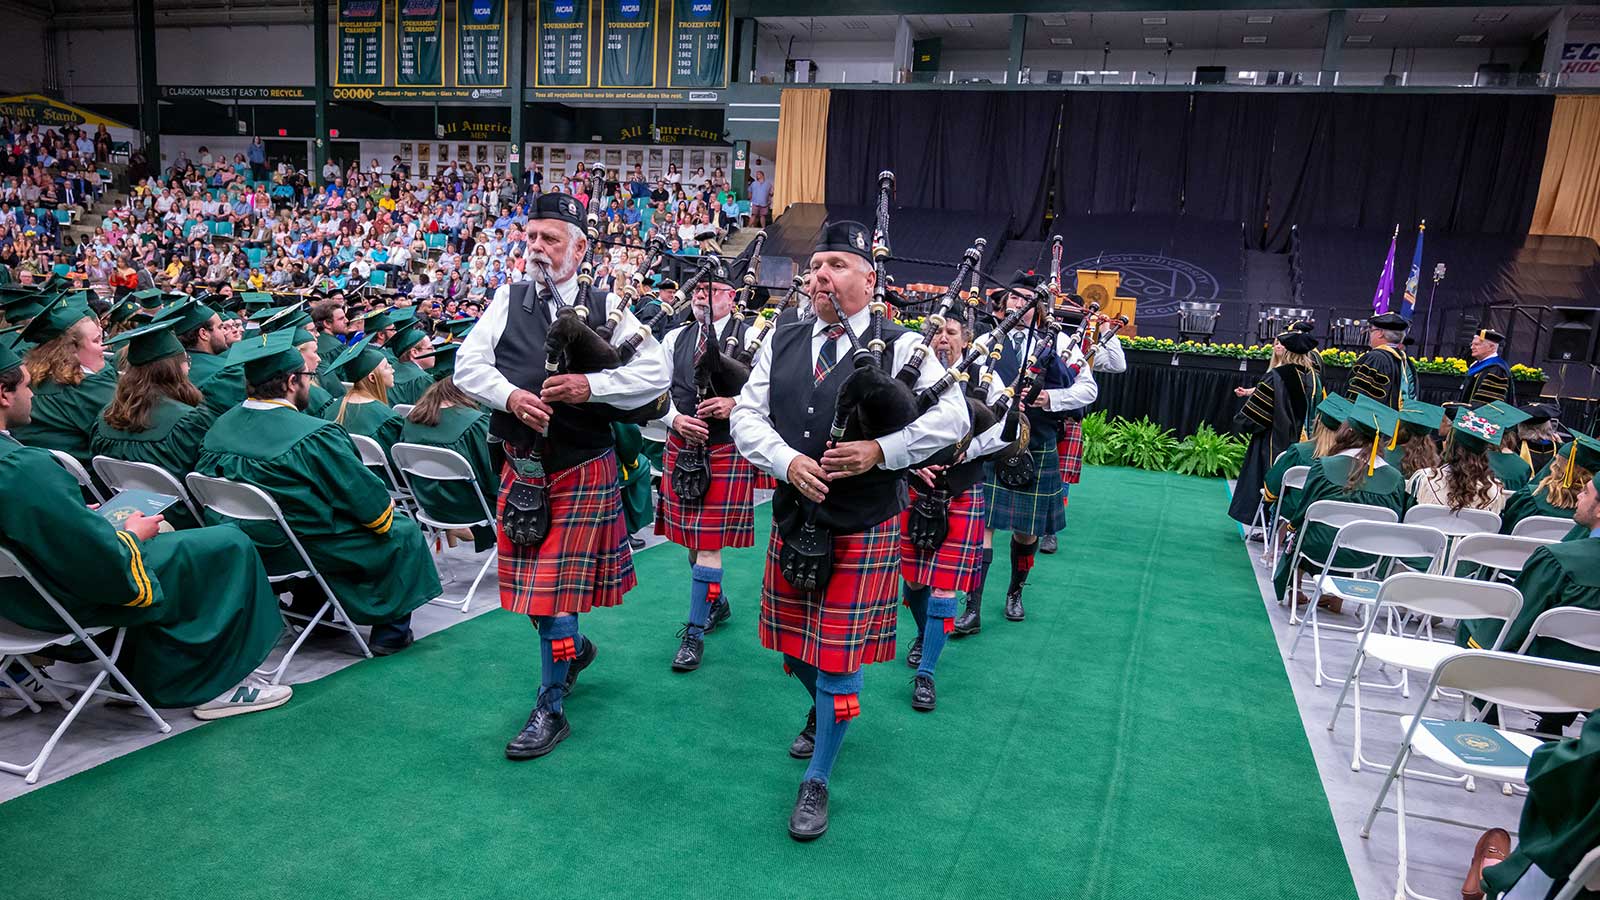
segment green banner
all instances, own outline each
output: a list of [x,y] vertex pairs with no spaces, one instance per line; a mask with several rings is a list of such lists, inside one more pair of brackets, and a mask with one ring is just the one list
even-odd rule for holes
[[673,87],[707,88],[726,87],[728,82],[729,20],[729,6],[727,0],[671,0],[673,9],[670,79],[668,84]]
[[458,37],[456,85],[466,87],[504,87],[507,83],[506,56],[506,0],[457,0],[456,11]]
[[600,87],[654,87],[657,34],[656,0],[602,0]]
[[400,86],[439,87],[444,85],[442,57],[444,37],[444,21],[443,0],[399,0],[396,28],[396,84]]
[[537,0],[536,35],[538,51],[535,87],[587,87],[591,86],[590,69],[591,49],[590,45],[591,13],[591,0]]
[[337,50],[336,86],[380,85],[384,83],[384,30],[385,9],[384,0],[337,0],[336,15]]

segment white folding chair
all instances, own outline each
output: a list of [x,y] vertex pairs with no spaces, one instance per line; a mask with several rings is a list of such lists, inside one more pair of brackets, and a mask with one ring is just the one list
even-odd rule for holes
[[403,418],[408,416],[414,407],[414,404],[397,404],[392,407],[395,413]]
[[384,482],[392,500],[404,509],[414,512],[414,499],[401,480],[396,476],[388,455],[377,441],[371,437],[352,433],[350,436],[357,450],[362,463],[380,477]]
[[1403,523],[1429,526],[1438,529],[1453,539],[1473,534],[1498,533],[1500,528],[1500,516],[1492,511],[1466,508],[1454,512],[1445,506],[1436,504],[1417,504],[1406,511]]
[[[1360,633],[1367,625],[1365,618],[1361,626],[1322,625],[1318,615],[1319,602],[1325,597],[1333,597],[1357,606],[1364,613],[1374,603],[1380,587],[1375,579],[1351,577],[1358,573],[1386,573],[1386,565],[1401,559],[1428,559],[1430,570],[1444,554],[1447,540],[1443,533],[1431,527],[1390,522],[1357,520],[1342,525],[1335,536],[1320,575],[1315,579],[1314,590],[1289,649],[1288,658],[1292,659],[1309,623],[1314,649],[1314,684],[1319,688],[1326,677],[1322,665],[1321,632],[1323,628],[1350,633]],[[1374,557],[1374,561],[1355,569],[1336,569],[1333,564],[1342,550]],[[1340,580],[1348,578],[1350,585],[1341,585]]]
[[105,503],[106,498],[94,483],[89,474],[77,459],[64,451],[53,449],[49,451],[52,456],[78,483],[91,497],[96,504]]
[[1519,521],[1511,532],[1513,536],[1535,538],[1553,541],[1560,541],[1574,528],[1575,522],[1570,518],[1547,516],[1530,516]]
[[[92,639],[112,629],[104,626],[86,628],[80,625],[16,556],[9,550],[0,547],[0,581],[19,577],[37,592],[63,624],[63,632],[44,632],[23,627],[0,617],[0,674],[15,661],[50,694],[67,712],[33,760],[25,763],[0,762],[0,770],[23,776],[28,784],[36,783],[53,750],[92,697],[97,695],[132,702],[153,722],[161,733],[171,732],[171,728],[132,685],[116,666],[125,637],[125,629],[117,627],[109,654]],[[49,678],[35,668],[26,657],[53,647],[64,647],[79,643],[93,655],[93,663],[99,670],[86,685]],[[5,678],[6,686],[19,694],[30,710],[37,712],[41,709],[22,688]],[[72,704],[56,689],[57,685],[80,691],[78,699]],[[122,687],[121,691],[101,687],[109,677]]]
[[1588,651],[1600,652],[1600,611],[1578,607],[1556,607],[1545,611],[1537,617],[1531,626],[1528,634],[1516,652],[1525,655],[1536,638],[1547,638],[1557,640]]
[[1576,900],[1583,890],[1600,893],[1600,847],[1596,847],[1585,855],[1571,873],[1567,882],[1553,900]]
[[1464,536],[1453,547],[1444,571],[1455,574],[1463,564],[1477,566],[1480,573],[1470,576],[1490,580],[1502,577],[1509,579],[1515,577],[1525,565],[1528,557],[1540,547],[1556,542],[1530,537],[1484,533]]
[[[1290,563],[1287,600],[1289,607],[1289,624],[1294,625],[1302,621],[1297,614],[1301,591],[1300,568],[1321,567],[1326,575],[1330,570],[1326,564],[1332,560],[1314,560],[1305,555],[1300,537],[1317,525],[1324,525],[1336,530],[1351,522],[1360,521],[1397,522],[1399,517],[1393,510],[1383,507],[1323,499],[1314,503],[1308,508],[1299,533],[1295,538]],[[1355,570],[1336,570],[1341,574],[1354,574]]]
[[[1244,531],[1244,539],[1249,542],[1252,532],[1259,531],[1263,539],[1263,555],[1265,556],[1267,543],[1270,539],[1273,524],[1276,519],[1273,509],[1275,505],[1274,501],[1267,501],[1264,488],[1258,500],[1258,504],[1251,523]],[[1269,467],[1274,466],[1287,450],[1281,452],[1275,457]]]
[[[1492,651],[1467,650],[1441,661],[1414,714],[1399,718],[1404,737],[1360,833],[1367,839],[1379,812],[1391,812],[1397,815],[1397,878],[1395,897],[1431,900],[1411,887],[1406,876],[1408,867],[1406,821],[1407,817],[1479,830],[1487,826],[1405,811],[1405,783],[1408,775],[1407,764],[1416,754],[1455,775],[1471,776],[1526,787],[1527,762],[1515,765],[1491,765],[1466,762],[1422,724],[1427,703],[1436,691],[1449,688],[1486,702],[1485,710],[1501,706],[1564,713],[1590,711],[1600,706],[1600,668]],[[1543,743],[1539,738],[1495,727],[1493,738],[1529,755]],[[1395,787],[1396,805],[1392,808],[1384,806],[1391,784]]]
[[287,572],[269,573],[269,581],[275,585],[292,580],[309,579],[317,585],[325,599],[314,615],[308,616],[285,607],[279,610],[292,632],[296,622],[303,622],[298,635],[276,668],[270,671],[273,685],[281,682],[295,654],[314,628],[321,624],[349,632],[363,656],[371,658],[372,654],[365,640],[321,575],[301,543],[288,524],[280,508],[269,494],[255,486],[190,472],[186,479],[188,489],[200,506],[232,520],[271,523],[281,531],[298,557],[303,568]]
[[[393,459],[407,489],[415,500],[417,521],[427,527],[440,531],[495,525],[495,515],[469,462],[458,453],[450,449],[411,443],[397,443],[392,449]],[[427,481],[464,482],[469,485],[483,515],[476,521],[460,522],[434,515],[425,506],[415,484],[418,479]],[[464,599],[458,603],[463,614],[467,611],[479,585],[498,558],[497,552],[490,552]],[[458,606],[456,602],[437,598],[429,602],[454,608]]]
[[1265,544],[1270,549],[1269,568],[1275,568],[1282,549],[1283,526],[1289,522],[1280,513],[1293,491],[1303,490],[1310,472],[1310,466],[1296,466],[1286,470],[1281,484],[1279,498],[1273,506],[1273,518]]
[[95,472],[112,492],[135,489],[176,496],[196,521],[203,524],[202,516],[182,483],[166,470],[153,464],[120,460],[98,454],[90,461]]
[[[1362,765],[1377,766],[1383,765],[1362,756],[1362,687],[1400,688],[1403,697],[1409,697],[1409,672],[1432,674],[1443,660],[1465,651],[1451,643],[1397,634],[1378,633],[1375,627],[1382,614],[1397,609],[1421,615],[1425,621],[1432,616],[1462,620],[1490,618],[1503,622],[1491,649],[1500,650],[1508,624],[1519,614],[1523,600],[1519,590],[1507,584],[1412,572],[1391,575],[1384,580],[1357,645],[1356,652],[1327,726],[1333,732],[1348,695],[1355,715],[1351,770],[1360,772]],[[1401,680],[1395,684],[1362,682],[1360,677],[1364,663],[1370,659],[1401,670]],[[1404,714],[1396,710],[1370,709],[1393,715]]]

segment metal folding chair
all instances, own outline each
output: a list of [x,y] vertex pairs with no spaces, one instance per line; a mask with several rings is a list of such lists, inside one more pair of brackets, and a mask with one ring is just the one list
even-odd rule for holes
[[291,632],[297,622],[304,623],[288,651],[275,669],[270,670],[272,684],[281,682],[295,654],[314,628],[321,624],[347,631],[356,643],[362,655],[370,658],[372,654],[365,640],[332,591],[285,519],[279,507],[269,494],[255,486],[190,472],[186,479],[189,491],[201,506],[232,520],[272,523],[282,532],[304,567],[290,572],[269,573],[269,581],[275,585],[293,580],[308,579],[316,584],[324,596],[324,601],[314,615],[307,616],[284,607],[279,610]]
[[153,464],[120,460],[101,455],[90,460],[95,472],[112,492],[135,489],[177,496],[196,522],[204,522],[201,514],[183,484],[169,472]]
[[414,409],[414,404],[397,404],[392,407],[396,414],[403,418],[409,416],[409,413]]
[[1577,900],[1579,894],[1585,890],[1600,893],[1600,847],[1596,847],[1587,853],[1573,870],[1566,884],[1552,900]]
[[[1314,502],[1308,509],[1302,522],[1301,535],[1318,525],[1324,525],[1337,530],[1347,524],[1358,521],[1397,522],[1399,517],[1393,510],[1384,507],[1330,500]],[[1290,575],[1288,585],[1289,624],[1295,625],[1303,620],[1297,615],[1301,592],[1300,577],[1301,568],[1321,567],[1325,576],[1331,572],[1352,575],[1358,570],[1334,570],[1329,567],[1332,557],[1327,560],[1315,560],[1306,556],[1303,550],[1303,542],[1297,535],[1290,561]]]
[[91,477],[78,460],[64,451],[52,449],[48,451],[56,461],[71,475],[76,479],[81,488],[88,492],[95,503],[104,503],[106,498],[93,481]]
[[1513,527],[1512,536],[1534,538],[1552,541],[1561,541],[1573,528],[1575,523],[1572,519],[1549,516],[1531,516],[1521,520]]
[[1265,543],[1264,553],[1268,553],[1268,568],[1275,568],[1282,549],[1283,526],[1287,524],[1287,520],[1279,514],[1292,492],[1304,489],[1310,470],[1310,466],[1296,466],[1286,470],[1280,488],[1280,496],[1272,507],[1272,516]]
[[1539,547],[1554,543],[1554,541],[1530,537],[1482,533],[1463,536],[1453,547],[1445,569],[1445,573],[1456,573],[1462,565],[1478,566],[1478,574],[1471,576],[1491,580],[1498,578],[1513,579],[1524,566],[1527,560]]
[[[394,462],[416,504],[416,518],[419,523],[436,531],[446,531],[484,525],[494,527],[496,517],[469,462],[458,453],[450,449],[411,443],[397,443],[392,450]],[[470,486],[483,514],[477,521],[461,522],[434,515],[424,505],[414,483],[416,479],[445,482],[465,482]],[[491,551],[459,606],[463,614],[467,611],[479,585],[498,558],[497,552]],[[437,598],[429,602],[454,608],[459,605],[455,602]]]
[[380,477],[384,482],[392,500],[402,508],[414,512],[414,498],[398,477],[391,465],[389,455],[377,441],[371,437],[352,433],[350,436],[362,463]]
[[[36,591],[61,621],[65,629],[61,632],[45,632],[28,629],[0,617],[0,674],[16,661],[67,712],[33,760],[25,763],[0,762],[0,770],[24,776],[26,783],[35,784],[54,749],[92,697],[97,695],[132,702],[165,734],[172,729],[131,684],[116,665],[125,637],[125,628],[116,628],[110,653],[103,651],[93,638],[113,629],[103,626],[84,628],[75,619],[11,551],[0,547],[0,580],[20,578]],[[86,685],[47,678],[27,660],[27,656],[54,647],[64,647],[79,644],[91,653],[99,670]],[[31,711],[42,710],[22,688],[5,678],[6,686],[19,694]],[[59,685],[81,692],[76,702],[71,703],[55,688]],[[117,691],[102,687],[109,677],[124,689]]]

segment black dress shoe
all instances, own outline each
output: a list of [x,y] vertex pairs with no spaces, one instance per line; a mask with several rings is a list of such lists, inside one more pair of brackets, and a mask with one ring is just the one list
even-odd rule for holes
[[1057,552],[1058,546],[1057,535],[1045,535],[1040,538],[1038,552],[1045,554],[1053,554]]
[[1025,614],[1022,599],[1022,587],[1008,592],[1006,598],[1004,614],[1009,621],[1023,621]]
[[631,550],[636,551],[644,549],[646,545],[645,539],[637,537],[630,536],[628,540],[630,545]]
[[570,696],[577,680],[579,673],[592,664],[597,654],[595,643],[585,636],[583,648],[571,662],[564,683],[564,696]]
[[789,834],[797,841],[809,841],[821,836],[828,829],[828,792],[826,784],[819,780],[808,780],[801,783],[789,824]]
[[906,664],[913,669],[917,668],[920,664],[922,653],[923,638],[920,636],[915,639],[911,645],[906,658]]
[[537,758],[546,754],[569,735],[570,729],[563,713],[551,711],[542,707],[536,707],[523,730],[506,746],[505,754],[508,759],[521,760]]
[[374,656],[382,657],[401,652],[413,644],[415,639],[412,631],[408,629],[403,635],[397,638],[391,637],[381,640],[374,640],[369,642],[368,647]]
[[706,626],[703,630],[708,634],[714,630],[721,624],[731,619],[731,606],[725,598],[719,597],[710,607]]
[[806,724],[793,741],[789,749],[789,756],[798,759],[810,759],[814,752],[816,728],[816,710],[814,705],[808,713]]
[[959,638],[976,634],[981,631],[981,599],[968,595],[963,613],[952,623],[951,638]]
[[936,693],[933,677],[919,673],[914,678],[914,684],[911,703],[913,709],[919,711],[932,711],[936,706]]
[[684,630],[680,632],[681,642],[670,667],[675,671],[686,672],[698,669],[702,660],[704,642],[701,636],[689,634],[687,625]]

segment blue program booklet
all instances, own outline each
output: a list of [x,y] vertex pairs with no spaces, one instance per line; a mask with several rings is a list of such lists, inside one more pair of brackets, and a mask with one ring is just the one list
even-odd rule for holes
[[119,527],[134,514],[152,516],[160,514],[179,500],[178,496],[137,489],[129,489],[120,492],[99,507],[97,511],[115,526]]
[[1486,766],[1526,766],[1530,761],[1529,755],[1513,744],[1494,728],[1484,723],[1451,721],[1422,718],[1421,725],[1465,763]]
[[1339,596],[1350,599],[1373,600],[1377,598],[1381,584],[1378,581],[1340,577],[1331,577],[1330,582],[1334,592]]

